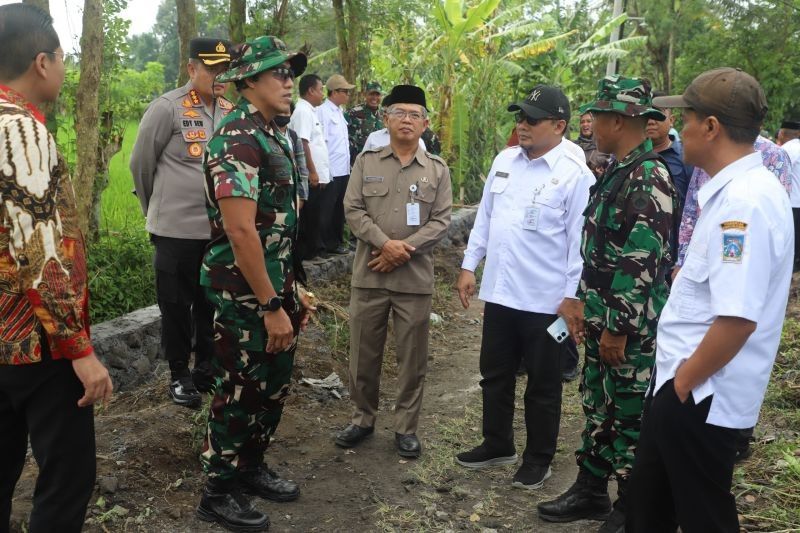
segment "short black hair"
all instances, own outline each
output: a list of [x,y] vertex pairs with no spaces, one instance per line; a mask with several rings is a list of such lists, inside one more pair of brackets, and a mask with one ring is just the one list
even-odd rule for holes
[[235,87],[238,92],[240,92],[248,87],[245,80],[249,79],[254,82],[257,82],[260,76],[261,72],[260,72],[248,77],[234,81]]
[[41,9],[29,4],[16,3],[0,6],[0,48],[3,52],[0,56],[0,81],[6,82],[16,80],[26,72],[37,55],[42,52],[52,53],[61,45],[57,34],[53,27],[53,20],[51,16]]
[[[751,128],[735,126],[728,124],[716,117],[722,126],[729,139],[735,143],[740,144],[753,145],[760,134],[760,128]],[[693,110],[701,121],[710,116],[694,109]]]
[[312,74],[307,74],[302,77],[299,82],[299,92],[300,96],[304,96],[313,88],[317,86],[317,82],[322,82],[322,79],[316,74],[310,73]]

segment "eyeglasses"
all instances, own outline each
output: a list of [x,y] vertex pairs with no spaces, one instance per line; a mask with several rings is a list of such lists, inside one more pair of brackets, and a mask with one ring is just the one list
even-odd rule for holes
[[387,115],[401,120],[407,117],[414,121],[422,120],[427,117],[422,113],[414,111],[407,111],[398,109],[394,109],[386,112]]
[[273,77],[282,82],[289,80],[294,80],[295,76],[294,71],[290,68],[283,67],[279,67],[270,70],[269,72],[273,75]]
[[341,93],[345,93],[350,94],[351,90],[349,89],[339,88],[341,89],[335,89],[334,92]]
[[42,53],[62,58],[61,59],[62,63],[66,63],[70,56],[66,53],[62,51],[63,52],[49,51],[40,51],[35,54],[34,55],[32,59],[35,59],[38,55]]
[[523,111],[520,110],[516,113],[515,118],[516,123],[518,124],[524,121],[531,126],[536,126],[545,121],[560,120],[554,117],[534,118],[529,116]]

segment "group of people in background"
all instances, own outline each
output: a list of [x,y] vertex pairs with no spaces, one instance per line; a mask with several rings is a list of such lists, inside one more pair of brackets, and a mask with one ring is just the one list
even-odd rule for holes
[[[731,487],[734,462],[746,456],[778,347],[796,254],[800,213],[800,121],[791,117],[782,123],[778,146],[759,135],[768,106],[759,82],[740,69],[718,68],[698,75],[680,96],[656,92],[644,78],[611,76],[600,79],[595,99],[579,107],[579,135],[575,144],[565,137],[575,108],[560,88],[542,84],[506,108],[516,123],[511,143],[492,162],[455,288],[465,309],[478,290],[477,269],[484,263],[479,296],[485,303],[479,365],[483,406],[482,443],[467,443],[453,461],[471,470],[520,463],[510,484],[533,491],[550,478],[560,424],[562,383],[580,377],[585,426],[575,455],[579,472],[573,485],[556,499],[538,503],[538,517],[549,522],[600,520],[599,532],[736,532],[739,523]],[[382,362],[391,317],[399,371],[394,413],[394,445],[400,457],[419,458],[424,448],[417,434],[427,369],[430,313],[434,284],[433,249],[450,227],[452,196],[449,170],[431,130],[425,91],[413,85],[396,85],[386,94],[376,81],[365,85],[365,102],[345,111],[355,86],[338,73],[326,79],[306,73],[307,58],[269,35],[234,46],[223,39],[198,38],[191,41],[188,84],[154,99],[143,116],[129,167],[154,248],[157,299],[162,316],[161,350],[170,367],[169,396],[177,405],[200,406],[203,392],[212,395],[200,460],[207,477],[196,516],[234,531],[266,531],[270,518],[253,504],[252,495],[279,503],[297,500],[301,488],[268,466],[267,451],[288,395],[298,338],[316,307],[301,261],[354,250],[351,286],[349,386],[354,412],[333,443],[352,449],[375,433]],[[10,52],[0,59],[0,115],[2,224],[0,280],[0,531],[8,527],[13,492],[25,461],[28,437],[39,468],[29,531],[80,531],[95,478],[93,403],[110,399],[113,384],[89,342],[85,252],[66,166],[46,128],[39,106],[56,99],[64,78],[63,53],[49,15],[28,4],[0,6],[0,46]],[[520,462],[513,433],[515,383],[520,371],[528,376],[524,396],[526,439]],[[673,109],[681,109],[682,134],[675,131]],[[613,506],[607,486],[613,478],[618,490]],[[231,83],[238,96],[236,103],[224,98]],[[578,348],[584,344],[584,363],[578,371]]]

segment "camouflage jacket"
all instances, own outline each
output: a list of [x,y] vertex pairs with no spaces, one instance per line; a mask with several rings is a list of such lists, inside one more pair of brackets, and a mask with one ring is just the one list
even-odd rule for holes
[[225,232],[218,202],[221,198],[236,197],[249,198],[257,202],[255,225],[261,241],[267,273],[276,292],[285,294],[293,291],[294,277],[292,249],[297,227],[297,185],[299,178],[298,168],[288,142],[271,124],[267,124],[258,110],[243,97],[232,112],[225,117],[207,145],[204,165],[207,212],[211,225],[211,240],[202,263],[200,279],[201,285],[242,295],[252,294],[252,290],[235,262],[232,246]]
[[362,150],[369,134],[384,127],[381,116],[380,108],[373,110],[365,105],[359,105],[344,113],[348,125],[349,145],[351,160],[351,166],[356,157]]
[[[609,167],[593,188],[584,223],[581,252],[584,259],[584,267],[578,296],[585,301],[587,321],[602,322],[601,326],[616,334],[645,335],[654,334],[654,327],[668,293],[665,277],[669,261],[669,239],[677,206],[676,194],[667,169],[660,160],[648,160],[633,166],[639,157],[652,150],[652,141],[646,140],[618,163]],[[609,195],[615,187],[619,192],[609,202]]]
[[432,154],[440,156],[442,151],[441,143],[437,135],[430,128],[426,128],[421,137],[426,146],[427,151]]

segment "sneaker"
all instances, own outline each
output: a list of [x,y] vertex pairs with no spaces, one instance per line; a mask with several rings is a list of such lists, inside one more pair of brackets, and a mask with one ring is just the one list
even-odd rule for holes
[[518,459],[518,455],[514,453],[510,454],[498,454],[489,452],[482,444],[472,450],[458,454],[455,459],[458,464],[467,468],[478,469],[493,466],[509,464],[515,464]]
[[523,462],[523,463],[514,475],[512,482],[513,487],[531,490],[541,488],[546,480],[553,474],[549,465],[537,465]]
[[201,397],[192,380],[191,376],[187,375],[176,379],[169,385],[168,393],[175,404],[190,407],[199,407],[201,403]]

